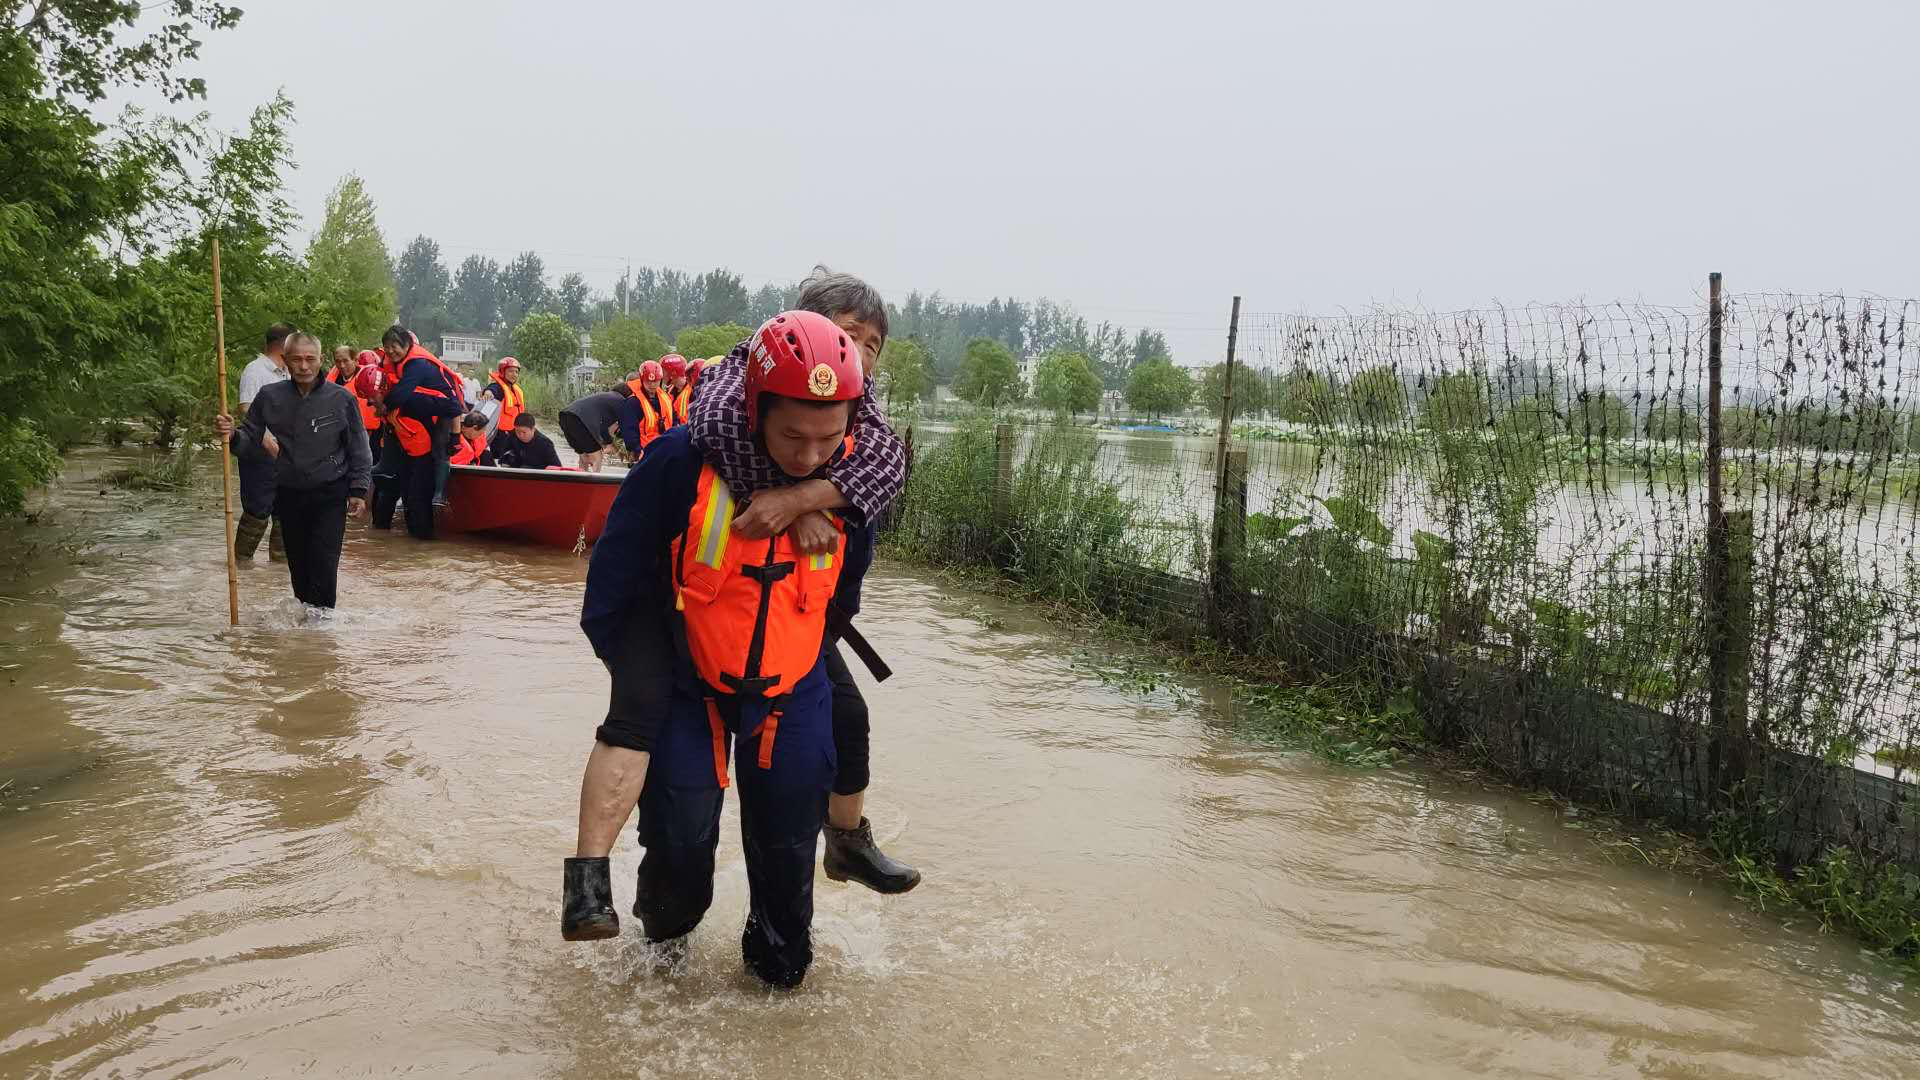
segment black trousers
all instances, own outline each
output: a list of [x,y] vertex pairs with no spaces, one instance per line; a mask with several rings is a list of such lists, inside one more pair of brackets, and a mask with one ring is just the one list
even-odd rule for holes
[[337,576],[346,520],[347,480],[343,478],[311,489],[280,487],[276,495],[274,512],[283,536],[292,588],[297,599],[314,607],[331,608],[335,607]]
[[417,457],[401,455],[398,489],[400,498],[404,501],[406,523],[409,534],[418,539],[431,540],[435,538],[434,521],[434,496],[438,466],[435,456],[430,453]]
[[277,460],[254,460],[242,456],[236,460],[242,509],[245,513],[260,518],[270,518],[274,512],[278,467]]
[[383,437],[381,445],[374,457],[372,503],[371,507],[373,528],[380,531],[390,531],[395,511],[401,494],[400,488],[405,456],[396,438]]
[[864,791],[869,785],[870,720],[868,708],[836,641],[828,646],[826,653],[826,673],[832,685],[832,731],[838,767],[831,790],[838,795],[853,795]]

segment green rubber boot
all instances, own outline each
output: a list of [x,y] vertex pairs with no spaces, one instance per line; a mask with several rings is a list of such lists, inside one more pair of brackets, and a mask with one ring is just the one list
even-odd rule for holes
[[253,559],[261,541],[268,531],[270,523],[268,518],[259,517],[243,512],[235,531],[235,555],[237,560],[248,561]]
[[285,560],[286,554],[282,532],[277,515],[272,521],[268,542],[269,558],[271,562],[281,562]]

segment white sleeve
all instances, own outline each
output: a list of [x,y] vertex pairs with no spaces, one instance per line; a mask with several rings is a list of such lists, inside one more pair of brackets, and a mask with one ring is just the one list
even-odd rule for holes
[[267,382],[254,364],[250,363],[243,370],[239,381],[238,398],[242,409],[247,408]]

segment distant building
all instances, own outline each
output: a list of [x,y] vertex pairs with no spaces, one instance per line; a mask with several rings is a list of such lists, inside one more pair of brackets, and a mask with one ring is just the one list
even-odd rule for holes
[[442,336],[439,356],[442,361],[454,365],[470,365],[476,368],[484,367],[493,348],[493,338],[489,335],[447,333]]
[[584,388],[593,384],[598,378],[603,365],[593,357],[591,334],[583,332],[580,336],[580,360],[568,372],[569,382],[575,386]]

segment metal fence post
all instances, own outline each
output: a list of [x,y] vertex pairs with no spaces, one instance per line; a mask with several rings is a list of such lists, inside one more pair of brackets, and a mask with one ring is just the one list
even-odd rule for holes
[[1240,468],[1238,476],[1238,515],[1232,514],[1233,496],[1228,450],[1233,414],[1233,387],[1241,297],[1236,295],[1232,300],[1216,454],[1216,483],[1209,551],[1209,583],[1205,615],[1207,632],[1216,639],[1222,637],[1224,605],[1231,575],[1228,565],[1239,545],[1230,532],[1230,527],[1237,527],[1239,537],[1244,538],[1246,494],[1245,452],[1240,450]]
[[[1724,435],[1722,417],[1723,391],[1722,371],[1724,314],[1721,273],[1709,275],[1709,312],[1707,354],[1706,542],[1704,555],[1702,607],[1707,637],[1709,728],[1708,761],[1715,797],[1726,798],[1744,777],[1748,736],[1746,710],[1746,621],[1750,611],[1738,612],[1741,634],[1735,634],[1734,575],[1736,571],[1734,540],[1724,499],[1723,482]],[[1752,515],[1742,514],[1745,568],[1742,572],[1748,609],[1751,602]],[[1736,647],[1741,661],[1736,665]]]

